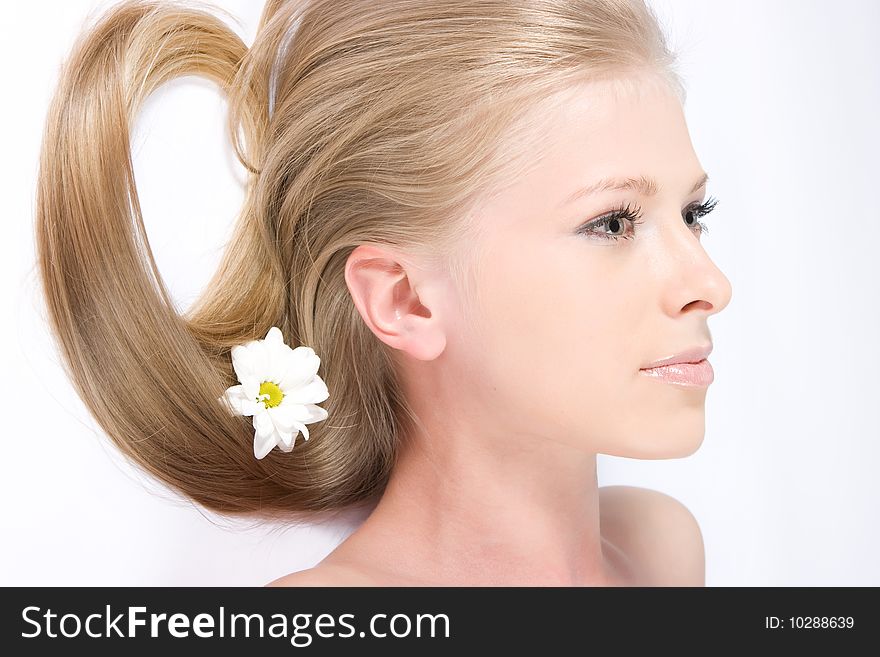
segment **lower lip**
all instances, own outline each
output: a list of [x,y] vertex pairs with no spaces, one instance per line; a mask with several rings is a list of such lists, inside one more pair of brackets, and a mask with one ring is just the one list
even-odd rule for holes
[[710,385],[714,379],[714,372],[709,360],[704,359],[696,363],[682,363],[640,370],[644,375],[670,383],[687,386],[693,386],[704,387]]

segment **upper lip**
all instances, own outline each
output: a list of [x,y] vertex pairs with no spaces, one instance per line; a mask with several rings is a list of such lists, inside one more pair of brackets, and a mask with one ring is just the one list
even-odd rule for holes
[[640,369],[646,369],[679,363],[696,363],[708,357],[712,350],[712,343],[707,345],[689,348],[675,354],[652,362]]

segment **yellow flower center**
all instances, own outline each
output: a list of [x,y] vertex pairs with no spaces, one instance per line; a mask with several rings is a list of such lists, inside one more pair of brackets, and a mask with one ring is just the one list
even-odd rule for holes
[[284,396],[284,395],[278,385],[270,381],[266,381],[261,383],[257,400],[263,402],[266,408],[270,408],[278,406],[281,402]]

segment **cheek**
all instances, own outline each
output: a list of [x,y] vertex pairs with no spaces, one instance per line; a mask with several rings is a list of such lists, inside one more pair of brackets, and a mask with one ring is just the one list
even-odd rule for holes
[[539,434],[571,435],[574,430],[605,435],[626,409],[628,387],[637,373],[639,361],[633,359],[632,331],[642,304],[637,298],[638,288],[631,285],[618,263],[610,262],[611,254],[591,258],[586,249],[557,250],[543,254],[533,251],[526,257],[491,257],[482,262],[480,320],[477,333],[483,372],[493,387],[492,403],[508,409],[516,408],[515,421],[520,429]]
[[[484,256],[474,287],[479,293],[470,306],[472,321],[458,333],[456,352],[465,355],[460,364],[461,388],[479,416],[491,416],[494,427],[513,435],[564,442],[579,449],[632,458],[676,458],[690,454],[699,446],[704,430],[704,393],[659,383],[639,374],[639,367],[656,352],[658,336],[663,332],[663,319],[658,310],[658,290],[644,265],[644,255],[613,250],[555,248],[543,254],[534,249],[521,257]],[[523,253],[521,248],[508,253]]]

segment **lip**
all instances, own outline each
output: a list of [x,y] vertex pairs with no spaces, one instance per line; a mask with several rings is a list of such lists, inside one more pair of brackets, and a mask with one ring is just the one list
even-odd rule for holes
[[641,368],[641,370],[644,370],[676,364],[693,363],[698,363],[706,359],[712,351],[713,346],[711,343],[707,345],[689,348],[670,356],[656,360]]
[[689,387],[706,387],[714,381],[714,371],[709,360],[704,359],[696,363],[685,362],[681,363],[675,363],[659,367],[640,370],[640,374],[668,383]]
[[690,348],[673,355],[655,361],[640,370],[642,374],[661,381],[688,387],[692,386],[705,387],[711,384],[714,379],[714,371],[710,362],[705,358],[711,353],[712,343],[708,345]]

